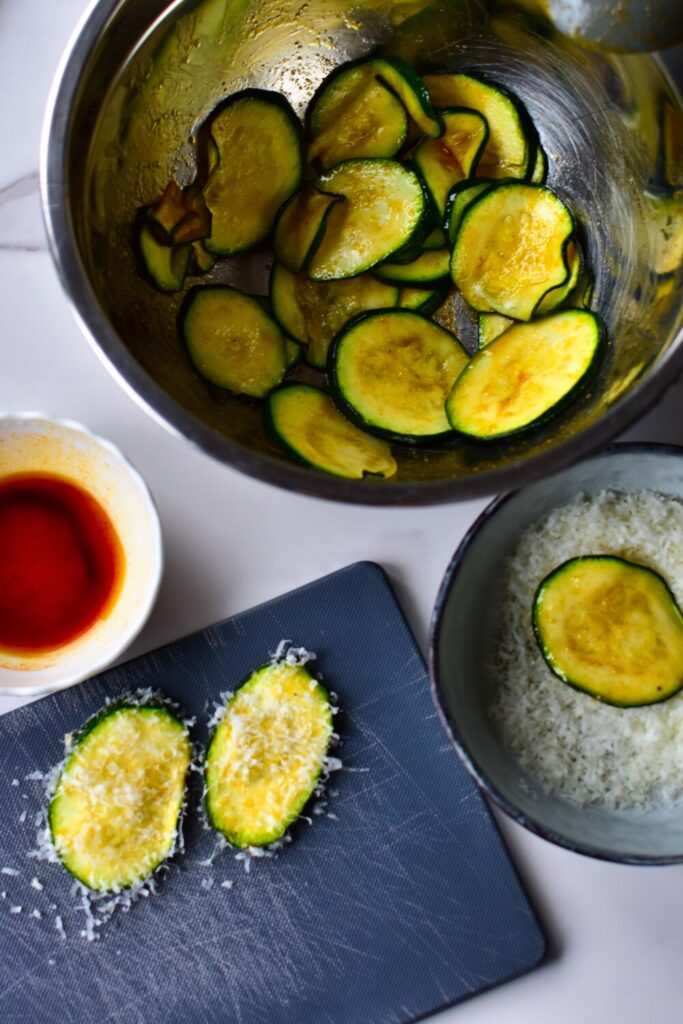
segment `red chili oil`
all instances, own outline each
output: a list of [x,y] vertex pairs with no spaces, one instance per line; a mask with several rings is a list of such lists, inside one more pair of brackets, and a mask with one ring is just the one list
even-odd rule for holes
[[51,474],[23,473],[0,479],[0,648],[30,654],[61,647],[83,634],[99,619],[106,616],[119,593],[125,569],[125,558],[119,538],[106,512],[94,497],[73,481]]

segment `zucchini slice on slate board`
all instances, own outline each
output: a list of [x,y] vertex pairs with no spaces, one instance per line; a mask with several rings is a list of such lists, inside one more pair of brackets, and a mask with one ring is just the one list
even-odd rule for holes
[[480,440],[497,439],[526,429],[555,414],[595,368],[602,352],[604,332],[601,323],[595,315],[586,311],[569,309],[559,311],[537,320],[512,326],[476,354],[458,379],[446,402],[447,415],[454,430]]
[[397,466],[387,442],[364,433],[339,412],[330,397],[321,389],[305,384],[290,384],[277,389],[271,393],[267,411],[270,426],[277,437],[293,454],[307,464],[335,475],[353,479],[362,479],[366,474],[388,478],[395,474]]
[[304,162],[300,124],[289,104],[279,93],[250,89],[233,95],[211,115],[208,129],[216,150],[217,162],[204,188],[205,201],[212,216],[211,233],[205,243],[207,249],[217,255],[226,255],[249,249],[268,237],[281,204],[300,187]]
[[118,891],[145,880],[174,851],[192,751],[187,728],[171,707],[160,700],[137,704],[131,697],[109,705],[85,724],[78,734],[60,772],[49,805],[49,827],[55,852],[68,871],[91,890]]
[[235,847],[266,846],[281,838],[300,813],[315,789],[324,769],[333,729],[333,715],[328,693],[304,665],[277,661],[256,669],[231,696],[207,749],[205,772],[205,804],[210,824]]
[[574,558],[560,565],[541,582],[534,599],[533,624],[539,647],[549,667],[560,679],[604,702],[625,707],[644,705],[664,701],[683,687],[683,617],[672,592],[663,578],[652,569],[617,557],[600,555]]
[[352,416],[367,428],[394,439],[416,443],[431,441],[449,433],[452,429],[445,412],[445,399],[469,358],[457,338],[447,330],[408,309],[369,313],[358,317],[336,337],[330,352],[331,377],[340,401]]

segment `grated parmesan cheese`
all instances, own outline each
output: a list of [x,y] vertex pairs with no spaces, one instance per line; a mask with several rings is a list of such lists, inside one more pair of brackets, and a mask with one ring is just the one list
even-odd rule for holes
[[546,791],[553,791],[583,804],[601,804],[615,809],[675,802],[683,798],[683,691],[661,704],[632,708],[619,708],[603,704],[563,683],[549,670],[537,646],[532,629],[532,608],[535,592],[542,579],[562,562],[578,555],[613,554],[654,568],[667,580],[679,604],[683,607],[683,503],[672,497],[646,491],[623,494],[607,491],[591,496],[582,495],[526,528],[503,570],[496,647],[489,670],[495,690],[489,712],[503,744],[516,756],[524,769],[539,779]]

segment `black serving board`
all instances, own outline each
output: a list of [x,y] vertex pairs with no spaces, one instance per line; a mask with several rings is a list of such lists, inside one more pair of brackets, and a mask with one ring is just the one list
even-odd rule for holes
[[[544,938],[486,806],[449,744],[431,699],[425,665],[382,569],[371,563],[359,563],[0,718],[0,786],[3,826],[0,838],[0,866],[20,869],[19,876],[0,875],[0,1019],[5,1024],[225,1024],[404,1024],[530,969],[543,958]],[[207,705],[266,659],[284,637],[317,652],[317,668],[340,699],[343,769],[332,776],[331,816],[296,824],[293,842],[274,860],[253,861],[249,874],[228,849],[208,868],[199,864],[214,847],[214,838],[191,813],[186,826],[187,849],[160,883],[159,893],[112,917],[95,943],[82,939],[83,914],[75,910],[70,879],[59,865],[28,860],[42,797],[41,783],[25,781],[25,775],[60,761],[65,733],[76,728],[110,697],[140,686],[156,686],[197,717],[196,738],[206,739]],[[63,917],[66,940],[56,931],[54,903]],[[35,875],[46,888],[39,892],[29,884]],[[230,891],[219,883],[234,880]]]

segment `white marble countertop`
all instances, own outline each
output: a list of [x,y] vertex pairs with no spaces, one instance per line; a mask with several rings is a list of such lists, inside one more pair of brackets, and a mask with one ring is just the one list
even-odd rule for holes
[[[429,617],[441,575],[457,543],[485,502],[411,510],[366,509],[323,503],[278,491],[228,470],[167,433],[131,401],[104,369],[81,334],[58,283],[47,248],[39,210],[37,168],[40,127],[49,85],[61,52],[84,5],[82,0],[62,0],[53,6],[41,0],[0,0],[0,187],[0,298],[3,362],[0,377],[0,410],[39,409],[80,420],[119,445],[141,469],[159,505],[168,563],[157,607],[132,653],[141,652],[359,559],[375,559],[388,570],[420,643],[425,646]],[[577,1024],[640,1024],[645,1020],[676,1024],[683,1018],[683,972],[679,964],[683,942],[683,867],[653,869],[620,867],[584,859],[546,843],[505,819],[500,822],[512,853],[552,940],[550,961],[539,970],[442,1014],[438,1019],[463,1024]],[[629,434],[630,438],[683,443],[683,383],[679,382]],[[21,702],[1,698],[0,713]]]

